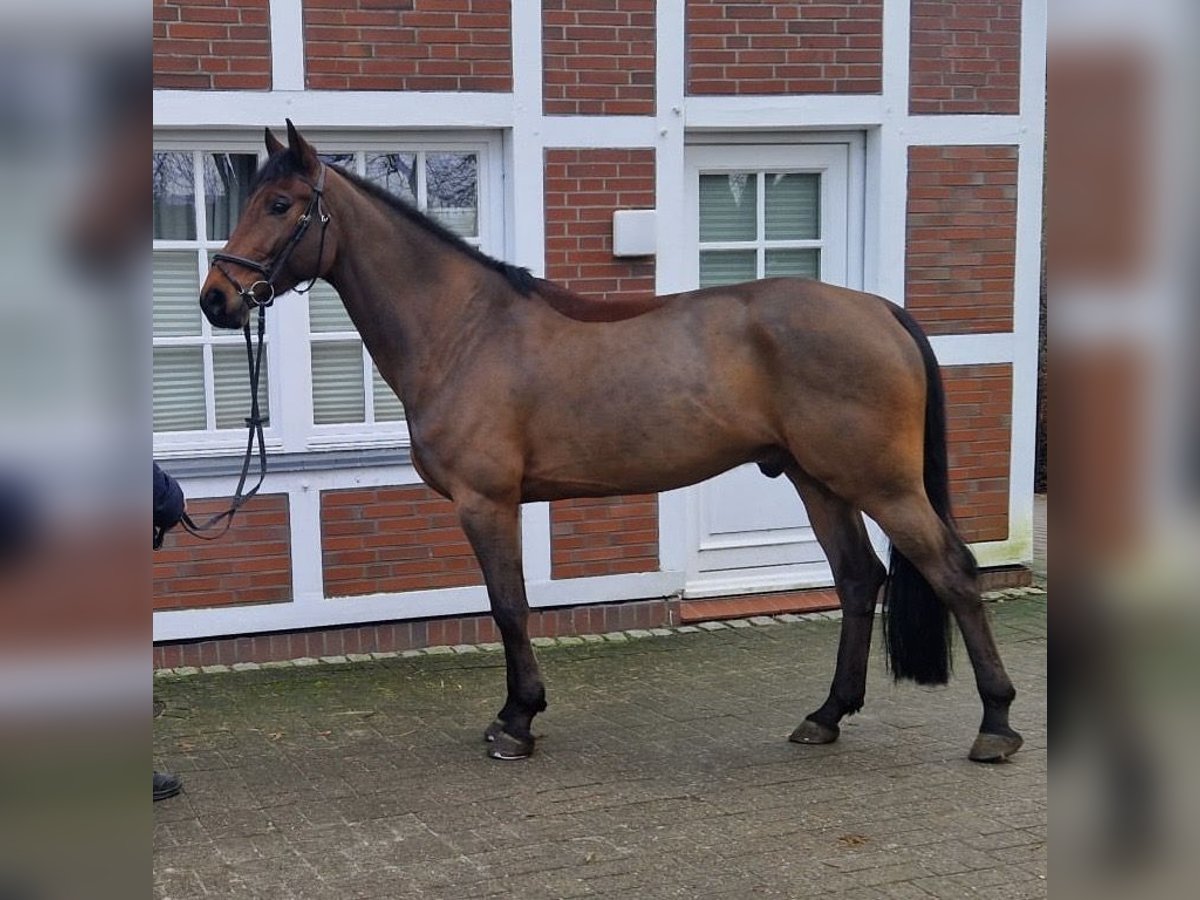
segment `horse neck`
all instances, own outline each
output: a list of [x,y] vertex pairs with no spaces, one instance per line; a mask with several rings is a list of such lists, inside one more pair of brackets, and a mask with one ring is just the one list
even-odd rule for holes
[[341,240],[327,279],[338,293],[381,373],[397,390],[410,415],[417,414],[425,398],[439,385],[464,352],[491,331],[486,322],[501,300],[503,279],[399,214],[348,186],[335,197],[330,193],[330,213],[338,218]]

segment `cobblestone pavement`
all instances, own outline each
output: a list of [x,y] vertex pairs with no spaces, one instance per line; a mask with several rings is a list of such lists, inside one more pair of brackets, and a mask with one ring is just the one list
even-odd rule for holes
[[883,668],[877,629],[867,707],[844,726],[840,742],[822,748],[787,743],[791,728],[823,699],[833,667],[839,623],[819,618],[788,624],[751,625],[539,649],[551,706],[534,724],[540,739],[534,758],[510,764],[487,760],[480,733],[501,703],[504,679],[501,653],[481,651],[157,679],[156,692],[166,711],[155,723],[157,766],[183,775],[185,794],[155,805],[154,885],[157,898],[233,897],[250,898],[690,897],[1027,898],[1046,894],[1045,600],[1029,597],[989,606],[1001,648],[1019,692],[1012,723],[1026,735],[1026,747],[1007,764],[986,767],[966,761],[980,712],[965,654],[957,647],[958,675],[946,689],[893,685]]

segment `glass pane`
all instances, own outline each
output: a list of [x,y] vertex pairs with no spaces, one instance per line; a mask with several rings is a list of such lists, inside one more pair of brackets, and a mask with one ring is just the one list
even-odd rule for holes
[[757,277],[756,270],[756,250],[737,250],[735,251],[701,251],[700,256],[700,287],[704,288],[753,280]]
[[352,173],[359,174],[356,162],[356,154],[351,152],[334,152],[330,153],[319,153],[319,158],[327,164],[336,165]]
[[478,161],[476,153],[432,153],[427,155],[426,167],[427,179],[428,214],[455,233],[464,237],[478,236],[477,194],[478,178]]
[[417,202],[417,182],[416,155],[412,153],[389,153],[385,154],[367,154],[366,159],[366,178],[415,206]]
[[700,241],[714,241],[755,240],[757,235],[757,175],[745,173],[700,175],[699,191]]
[[819,201],[820,175],[813,173],[765,174],[765,224],[766,238],[773,240],[795,240],[818,239],[820,235],[820,214]]
[[382,422],[403,421],[405,417],[404,409],[399,399],[383,379],[377,370],[372,366],[373,383],[372,384],[375,422]]
[[196,239],[195,212],[194,160],[191,152],[155,152],[152,161],[153,207],[153,239],[192,240]]
[[195,251],[154,251],[153,256],[153,335],[158,336],[199,336],[201,332],[201,314],[199,304],[199,280],[197,270],[197,256]]
[[215,153],[204,155],[205,170],[204,174],[208,238],[216,240],[227,240],[236,224],[241,210],[248,196],[247,189],[256,171],[257,157],[252,154]]
[[355,328],[346,311],[343,303],[335,291],[326,282],[318,282],[308,294],[308,300],[310,331],[314,333],[345,332],[354,332]]
[[[249,415],[251,400],[247,356],[244,344],[232,344],[213,347],[216,428],[242,429],[246,427],[245,418]],[[264,357],[260,374],[259,395],[260,412],[264,415],[269,415],[268,364],[264,347]]]
[[152,377],[153,411],[153,430],[157,432],[199,430],[206,429],[205,393],[203,371],[203,352],[201,347],[154,347],[153,352]]
[[820,275],[820,249],[778,249],[766,251],[765,272],[767,277],[796,276],[817,279]]
[[312,346],[312,379],[314,424],[325,424],[365,422],[365,404],[363,350],[360,341],[348,342],[314,342]]

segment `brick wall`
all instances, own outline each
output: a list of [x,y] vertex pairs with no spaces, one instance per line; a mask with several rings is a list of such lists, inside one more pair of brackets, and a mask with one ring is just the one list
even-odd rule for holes
[[1018,159],[1016,146],[923,146],[909,148],[906,262],[906,294],[908,307],[929,333],[1003,332],[1012,331],[1016,234],[1016,190]]
[[320,498],[324,592],[330,597],[419,590],[481,584],[483,578],[451,504],[423,485],[397,487],[324,491]]
[[911,0],[910,112],[914,114],[1017,114],[1019,110],[1021,0],[969,0],[965,2],[950,0]]
[[157,89],[184,89],[217,90],[226,89],[267,90],[271,88],[271,53],[269,19],[269,0],[153,0],[153,86]]
[[653,115],[655,110],[655,0],[543,0],[543,62],[544,72],[543,104],[545,114]]
[[726,0],[687,0],[687,93],[692,94],[775,94],[880,93],[882,89],[882,0],[760,0],[756,2],[730,2]]
[[[174,609],[291,601],[292,595],[290,549],[289,508],[287,495],[259,495],[240,510],[229,530],[220,540],[202,541],[177,528],[168,534],[161,549],[153,554],[154,609]],[[204,499],[188,501],[188,512],[194,520],[201,521],[227,507],[226,499]]]
[[350,89],[410,91],[508,91],[512,90],[511,41],[511,13],[509,0],[303,0],[307,88],[314,89]]
[[653,149],[547,149],[545,153],[545,185],[546,277],[576,291],[600,297],[643,295],[654,292],[655,268],[654,258],[619,259],[612,256],[612,212],[617,209],[654,208],[655,161]]
[[947,398],[948,435],[953,509],[962,534],[968,542],[1007,540],[1010,467],[1012,391],[1012,369],[1010,364],[947,367],[943,369]]
[[658,571],[658,511],[657,494],[624,497],[579,499],[553,502],[550,507],[552,539],[552,578],[556,579],[652,571]]

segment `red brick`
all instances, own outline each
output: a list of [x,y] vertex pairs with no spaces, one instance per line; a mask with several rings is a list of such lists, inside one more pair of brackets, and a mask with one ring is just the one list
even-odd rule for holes
[[511,61],[511,16],[509,4],[486,0],[413,0],[407,3],[389,3],[385,0],[346,0],[332,6],[307,0],[304,10],[306,61],[306,86],[310,89],[425,91],[480,91],[503,92],[512,90]]
[[912,0],[909,109],[912,114],[1015,114],[1019,113],[1021,0],[982,0],[971,4],[942,2],[938,0]]
[[271,87],[271,58],[268,0],[222,0],[218,4],[204,0],[153,0],[155,27],[153,46],[153,87],[161,89],[233,89],[266,90]]
[[[754,4],[715,0],[687,0],[687,93],[692,94],[879,94],[882,88],[882,0],[861,0],[852,4],[832,4],[818,0],[762,0]],[[855,63],[853,74],[846,67]]]
[[1015,182],[1018,164],[1016,147],[962,146],[922,146],[909,149],[906,272],[906,305],[930,333],[1008,332],[1012,330],[1016,228],[1016,195],[1000,196],[986,181]]

